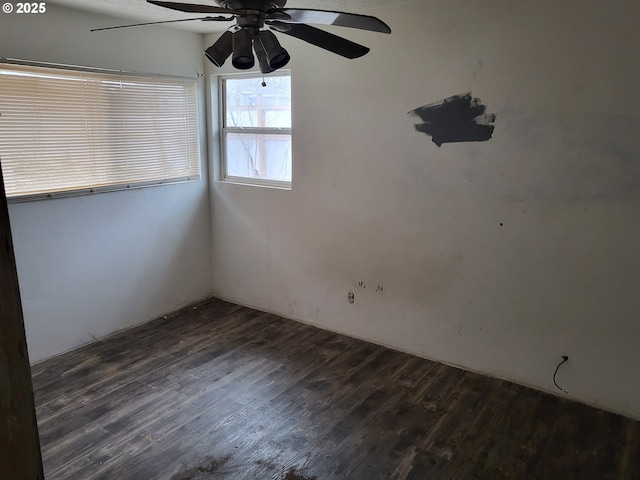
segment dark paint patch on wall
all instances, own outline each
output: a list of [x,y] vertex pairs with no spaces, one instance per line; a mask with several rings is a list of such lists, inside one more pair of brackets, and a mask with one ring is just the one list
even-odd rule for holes
[[416,130],[432,137],[432,141],[439,147],[444,143],[463,142],[486,141],[490,139],[494,130],[494,125],[496,114],[486,114],[486,106],[481,103],[480,99],[474,97],[469,93],[451,96],[440,101],[425,105],[409,112],[410,115],[418,116],[423,122],[415,125]]

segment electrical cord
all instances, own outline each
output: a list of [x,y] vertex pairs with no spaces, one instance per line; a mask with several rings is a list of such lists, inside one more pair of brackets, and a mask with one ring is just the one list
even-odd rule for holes
[[568,394],[568,392],[559,386],[557,382],[556,381],[556,375],[560,366],[566,362],[567,361],[569,357],[565,355],[562,356],[563,359],[557,366],[554,373],[553,377],[553,381],[556,387],[563,392],[563,393]]

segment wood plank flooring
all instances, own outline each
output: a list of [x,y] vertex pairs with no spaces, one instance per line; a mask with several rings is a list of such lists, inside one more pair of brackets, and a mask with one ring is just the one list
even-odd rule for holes
[[357,480],[494,479],[640,479],[640,422],[506,382],[453,368],[216,299],[35,365],[32,370],[46,479],[153,480],[157,479],[302,480],[353,479]]

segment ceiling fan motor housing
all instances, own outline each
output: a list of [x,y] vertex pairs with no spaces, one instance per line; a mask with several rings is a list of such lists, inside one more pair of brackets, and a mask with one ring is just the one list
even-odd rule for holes
[[286,0],[216,0],[216,2],[219,6],[233,10],[237,10],[241,11],[246,10],[256,10],[264,12],[269,11],[267,10],[282,8],[286,4]]
[[245,29],[254,30],[257,35],[257,30],[263,28],[265,19],[263,12],[253,10],[249,10],[245,12],[244,11],[242,16],[237,16],[237,26]]

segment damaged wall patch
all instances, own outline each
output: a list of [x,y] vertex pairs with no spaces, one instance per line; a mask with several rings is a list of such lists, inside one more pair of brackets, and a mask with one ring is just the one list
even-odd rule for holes
[[424,122],[415,125],[415,129],[432,137],[432,141],[439,147],[444,143],[461,142],[486,141],[490,139],[493,133],[496,114],[486,113],[486,106],[482,104],[479,98],[473,98],[470,92],[469,93],[451,96],[437,102],[431,103],[415,109],[408,114],[417,116]]

